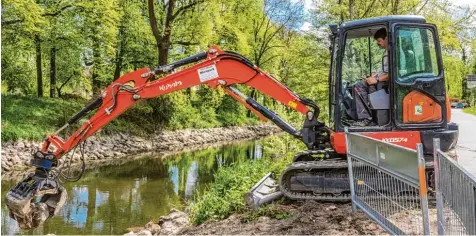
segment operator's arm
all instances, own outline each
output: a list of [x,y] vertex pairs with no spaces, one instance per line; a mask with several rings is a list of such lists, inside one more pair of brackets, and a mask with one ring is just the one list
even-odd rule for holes
[[[320,114],[317,105],[308,99],[301,98],[271,76],[254,65],[241,55],[231,52],[222,51],[216,46],[207,51],[164,66],[160,66],[153,71],[146,68],[126,74],[115,81],[106,88],[99,98],[76,115],[64,126],[54,134],[47,137],[41,150],[43,154],[53,149],[53,155],[57,159],[74,148],[80,143],[116,118],[140,100],[153,98],[179,90],[202,84],[206,84],[214,88],[219,86],[224,88],[226,92],[255,113],[263,120],[270,119],[284,130],[296,137],[300,136],[299,132],[282,120],[276,114],[242,93],[232,85],[241,84],[252,87],[291,108],[305,115],[310,111],[308,106],[314,109],[312,116],[316,117]],[[64,140],[58,136],[59,132],[71,124],[75,123],[91,111],[97,109],[94,115],[87,121],[72,135]],[[150,81],[155,75],[170,72],[177,68],[194,62],[195,65],[171,74],[157,80]]]
[[378,81],[380,82],[387,81],[388,81],[389,77],[387,73],[381,73],[379,76],[379,78],[377,82],[377,75],[366,78],[367,85],[368,84],[370,85],[377,84]]

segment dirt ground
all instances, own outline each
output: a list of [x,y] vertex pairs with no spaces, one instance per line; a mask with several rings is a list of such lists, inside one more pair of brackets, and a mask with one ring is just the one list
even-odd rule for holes
[[236,214],[231,216],[227,219],[219,221],[212,221],[206,222],[198,226],[188,226],[182,229],[178,234],[249,234],[247,235],[256,234],[265,235],[286,234],[301,235],[308,234],[327,235],[334,234],[356,235],[369,234],[373,235],[378,234],[387,234],[382,228],[361,212],[352,215],[351,204],[341,204],[321,203],[313,201],[307,201],[303,202],[295,202],[278,204],[277,208],[290,214],[289,217],[280,220],[262,216],[248,223],[242,223],[247,214]]

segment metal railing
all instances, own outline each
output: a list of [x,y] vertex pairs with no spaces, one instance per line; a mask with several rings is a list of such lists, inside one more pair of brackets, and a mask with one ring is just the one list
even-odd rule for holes
[[395,235],[411,234],[413,235],[430,234],[428,205],[425,170],[425,161],[423,157],[423,149],[421,144],[417,144],[417,151],[358,134],[346,132],[347,154],[353,211],[359,208],[388,232]]
[[433,139],[434,155],[435,181],[437,206],[437,222],[439,235],[476,235],[476,178],[459,165],[456,161],[449,157],[440,150],[440,143],[439,139]]

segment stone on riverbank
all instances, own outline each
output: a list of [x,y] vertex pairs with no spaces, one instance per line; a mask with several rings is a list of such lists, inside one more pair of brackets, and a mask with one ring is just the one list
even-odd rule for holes
[[189,220],[188,215],[184,212],[180,211],[176,209],[172,209],[167,216],[161,216],[158,222],[151,221],[144,226],[146,227],[135,227],[127,228],[130,232],[124,235],[174,235],[178,234],[181,230],[189,224]]
[[[213,144],[219,142],[226,142],[258,138],[274,134],[281,131],[277,126],[269,125],[262,125],[238,127],[230,127],[199,129],[192,129],[173,131],[166,131],[146,138],[128,135],[123,133],[110,135],[100,135],[92,136],[86,141],[85,159],[89,162],[126,158],[135,154],[156,151],[154,152],[175,151],[202,146],[205,144]],[[9,172],[17,170],[21,170],[27,167],[31,158],[31,153],[42,145],[42,142],[21,140],[13,142],[13,141],[2,142],[2,153],[1,157],[2,177],[5,177],[4,172]],[[78,150],[72,162],[79,162],[81,158]]]

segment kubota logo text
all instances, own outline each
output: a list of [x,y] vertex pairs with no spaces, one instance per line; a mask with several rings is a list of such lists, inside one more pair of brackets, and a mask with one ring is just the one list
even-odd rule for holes
[[183,84],[181,81],[175,81],[175,82],[159,86],[159,89],[163,91],[165,91],[169,89],[174,88]]

